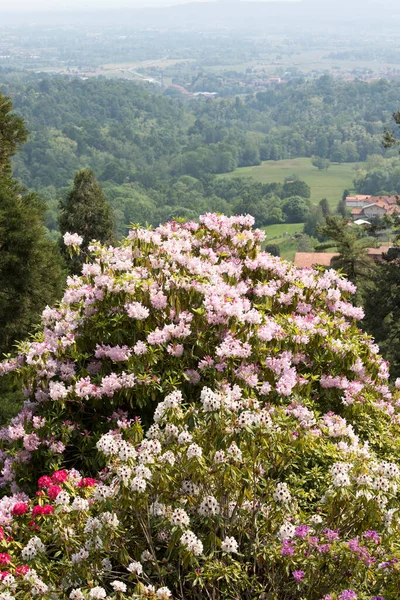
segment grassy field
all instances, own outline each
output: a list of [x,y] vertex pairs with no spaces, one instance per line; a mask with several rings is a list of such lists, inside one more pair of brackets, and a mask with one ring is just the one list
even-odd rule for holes
[[280,252],[280,256],[285,259],[293,261],[295,255],[297,243],[295,236],[295,234],[303,232],[304,223],[298,223],[296,224],[279,224],[267,226],[262,228],[265,232],[267,237],[265,244],[275,244],[279,246]]
[[263,227],[263,229],[267,235],[267,240],[271,241],[277,238],[285,237],[285,234],[294,235],[294,234],[302,232],[304,224],[302,223],[296,223],[294,224],[276,224]]
[[302,180],[306,182],[311,188],[312,197],[311,198],[313,203],[317,203],[324,197],[328,199],[331,208],[335,208],[342,197],[343,192],[346,188],[352,191],[353,185],[353,180],[355,173],[354,168],[357,163],[352,163],[332,164],[328,170],[319,171],[318,169],[312,166],[310,158],[299,158],[277,161],[265,161],[260,166],[240,168],[231,173],[222,175],[222,177],[232,178],[235,177],[251,177],[255,180],[263,183],[282,182],[290,175],[295,174]]

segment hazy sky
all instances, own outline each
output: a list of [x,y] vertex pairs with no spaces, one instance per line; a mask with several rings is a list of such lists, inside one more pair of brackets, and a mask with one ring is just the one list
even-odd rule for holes
[[[60,10],[91,8],[136,7],[157,6],[166,6],[187,3],[193,1],[211,1],[209,0],[0,0],[0,12],[28,11],[47,10],[51,10],[55,11]],[[229,0],[224,1],[229,3]]]

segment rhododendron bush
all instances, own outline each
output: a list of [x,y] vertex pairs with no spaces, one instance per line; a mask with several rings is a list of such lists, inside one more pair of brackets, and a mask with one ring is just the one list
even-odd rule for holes
[[153,231],[135,228],[118,249],[92,244],[90,262],[84,265],[82,276],[70,278],[60,306],[44,310],[42,331],[0,366],[2,374],[21,382],[27,398],[22,412],[1,432],[3,498],[0,502],[0,600],[31,597],[85,599],[109,598],[311,600],[392,600],[400,598],[399,443],[399,403],[397,390],[388,385],[388,366],[379,356],[377,347],[356,326],[363,313],[349,302],[355,286],[334,271],[301,270],[260,250],[263,233],[252,229],[253,218],[204,215],[199,224],[171,222]]

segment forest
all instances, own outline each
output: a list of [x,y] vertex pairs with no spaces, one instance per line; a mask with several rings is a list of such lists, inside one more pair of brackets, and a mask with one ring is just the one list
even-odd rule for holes
[[[258,165],[261,161],[300,157],[312,157],[334,162],[364,161],[370,156],[392,157],[388,164],[396,164],[394,150],[385,151],[381,143],[383,128],[389,124],[392,112],[396,110],[400,84],[381,80],[373,83],[337,81],[326,75],[314,81],[300,79],[248,96],[218,99],[214,101],[188,100],[183,96],[171,98],[161,90],[127,81],[92,78],[85,80],[56,76],[33,75],[22,71],[18,74],[3,72],[1,90],[12,98],[15,109],[25,120],[31,136],[13,161],[15,174],[23,184],[39,193],[47,203],[47,228],[57,231],[57,203],[71,183],[75,172],[81,168],[93,169],[115,213],[118,235],[125,233],[130,222],[158,224],[172,216],[192,217],[207,210],[216,210],[229,214],[248,210],[236,188],[242,186],[252,189],[253,204],[263,197],[263,207],[253,208],[258,226],[290,220],[280,200],[290,197],[279,191],[251,186],[250,182],[224,185],[214,177],[242,166]],[[371,193],[383,189],[397,190],[398,183],[386,179],[370,185],[368,173],[356,181],[356,188]],[[295,191],[290,196],[308,197]]]

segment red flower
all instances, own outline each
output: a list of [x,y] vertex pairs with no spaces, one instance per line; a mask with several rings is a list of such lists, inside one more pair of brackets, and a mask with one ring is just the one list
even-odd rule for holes
[[38,487],[41,488],[45,488],[49,487],[52,483],[52,479],[48,476],[43,476],[39,478],[38,483]]
[[14,505],[12,509],[12,514],[15,516],[20,516],[25,514],[28,510],[28,506],[26,503],[20,502]]
[[18,576],[22,576],[26,574],[30,571],[30,567],[27,565],[19,565],[21,566],[17,566],[15,570],[15,574]]
[[42,508],[42,514],[45,515],[52,514],[54,511],[54,507],[50,505],[44,505]]
[[0,571],[0,580],[3,581],[10,573],[5,571]]
[[0,564],[9,564],[11,561],[11,557],[9,554],[5,553],[0,553]]
[[65,470],[61,470],[54,472],[51,478],[52,482],[55,483],[63,483],[67,480],[68,476],[68,472]]
[[95,479],[88,477],[87,478],[83,478],[79,481],[78,486],[79,487],[90,487],[95,486],[97,482],[96,481]]
[[0,540],[3,540],[5,537],[5,535],[3,527],[0,526]]
[[62,490],[60,486],[56,485],[52,485],[48,488],[47,493],[48,495],[51,500],[52,500],[56,499],[59,494]]
[[35,517],[39,515],[45,515],[50,514],[54,512],[54,507],[50,505],[46,505],[44,506],[36,505],[32,510],[32,516]]

